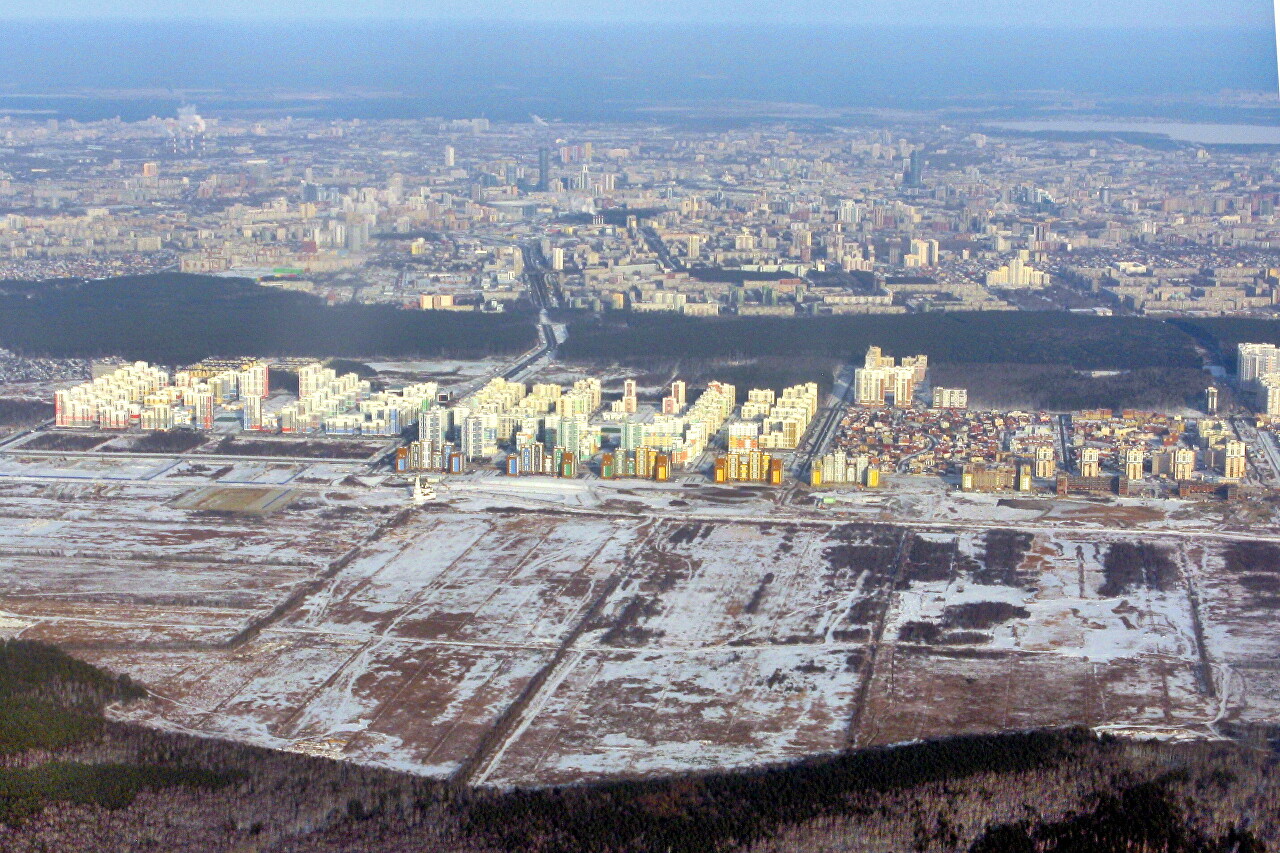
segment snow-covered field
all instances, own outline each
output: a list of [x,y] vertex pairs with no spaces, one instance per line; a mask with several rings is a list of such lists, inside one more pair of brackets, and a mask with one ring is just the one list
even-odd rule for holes
[[[43,639],[146,683],[153,697],[113,712],[144,723],[492,785],[558,784],[603,777],[758,764],[865,745],[997,729],[1079,724],[1161,734],[1213,734],[1230,721],[1275,719],[1280,707],[1276,614],[1280,607],[1280,535],[1263,529],[1247,544],[1216,513],[1188,514],[1182,505],[999,500],[910,483],[880,494],[846,493],[826,508],[768,490],[584,480],[572,482],[476,477],[441,484],[439,503],[410,509],[406,490],[354,463],[193,465],[189,462],[9,456],[0,459],[0,635]],[[184,499],[197,490],[288,483],[291,505],[266,516],[186,511]]]

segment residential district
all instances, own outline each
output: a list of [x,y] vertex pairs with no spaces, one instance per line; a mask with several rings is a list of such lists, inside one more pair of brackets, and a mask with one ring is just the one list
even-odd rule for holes
[[660,395],[642,396],[635,378],[622,379],[620,396],[606,400],[601,378],[586,376],[565,385],[493,376],[460,394],[431,380],[387,388],[314,361],[279,364],[297,377],[297,394],[272,389],[268,362],[209,360],[172,372],[146,363],[94,365],[95,379],[55,392],[54,430],[113,432],[173,430],[391,439],[384,462],[402,475],[495,475],[787,485],[800,481],[821,498],[821,488],[886,489],[897,476],[940,477],[962,491],[1124,495],[1140,497],[1223,498],[1280,487],[1280,349],[1271,344],[1240,343],[1234,388],[1255,410],[1220,411],[1220,390],[1210,385],[1197,415],[1101,410],[1068,413],[969,410],[967,389],[931,385],[926,355],[889,356],[875,345],[825,401],[815,381],[784,388],[741,388],[713,380],[695,391],[678,378]]
[[994,127],[939,126],[919,120],[891,128],[798,129],[784,124],[717,130],[659,124],[494,123],[482,118],[381,121],[207,117],[186,105],[173,116],[132,123],[0,117],[0,279],[94,278],[168,270],[252,277],[265,286],[306,290],[332,302],[383,302],[411,309],[499,311],[525,295],[533,275],[546,307],[709,314],[805,315],[1063,307],[1094,312],[1230,314],[1275,312],[1279,282],[1273,262],[1280,234],[1271,154],[1183,143],[1146,146],[1113,137],[1072,141],[1011,134]]

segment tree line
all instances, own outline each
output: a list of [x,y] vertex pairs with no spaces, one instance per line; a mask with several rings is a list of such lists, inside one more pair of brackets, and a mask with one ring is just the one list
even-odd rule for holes
[[1201,363],[1191,336],[1169,323],[1143,317],[1107,317],[1066,312],[967,312],[897,315],[792,317],[700,318],[661,314],[635,314],[619,312],[595,317],[579,316],[570,322],[569,339],[560,349],[562,357],[585,361],[623,363],[651,358],[657,349],[667,358],[690,359],[815,356],[858,360],[870,345],[879,345],[887,353],[898,357],[924,353],[935,363],[1064,365],[1081,370],[1118,370],[1169,367],[1199,368]]
[[63,358],[90,358],[113,355],[165,364],[184,364],[215,356],[386,357],[437,357],[470,358],[521,353],[536,344],[536,316],[527,305],[499,314],[405,310],[393,305],[340,304],[331,306],[312,295],[259,286],[248,280],[167,273],[88,282],[62,281],[35,288],[0,282],[0,345],[23,355]]
[[276,851],[280,853],[524,853],[796,853],[813,850],[1018,851],[1162,851],[1168,853],[1257,853],[1280,835],[1280,774],[1268,748],[1277,731],[1264,727],[1236,732],[1244,742],[1146,743],[1119,740],[1076,729],[975,735],[840,754],[765,768],[517,791],[477,790],[397,772],[102,720],[103,702],[136,699],[143,691],[128,679],[103,672],[44,644],[12,641],[0,644],[0,698],[21,698],[96,718],[93,728],[0,755],[0,848],[15,853],[55,850]]

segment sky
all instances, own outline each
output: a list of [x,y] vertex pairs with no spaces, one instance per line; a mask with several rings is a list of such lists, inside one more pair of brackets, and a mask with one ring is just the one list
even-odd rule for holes
[[392,21],[398,20],[577,21],[596,23],[683,22],[790,23],[800,25],[883,24],[950,26],[1147,27],[1176,28],[1234,27],[1271,27],[1274,11],[1269,0],[415,0],[205,0],[198,4],[183,0],[0,0],[0,18],[58,20],[92,18],[143,19],[310,20],[318,19]]

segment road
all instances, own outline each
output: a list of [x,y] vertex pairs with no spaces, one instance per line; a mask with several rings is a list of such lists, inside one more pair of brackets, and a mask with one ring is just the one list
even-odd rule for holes
[[1238,438],[1251,447],[1260,449],[1266,458],[1265,466],[1255,455],[1250,457],[1250,462],[1258,479],[1265,485],[1274,487],[1280,483],[1280,449],[1277,448],[1274,434],[1267,431],[1258,431],[1243,418],[1234,415],[1229,421]]
[[20,430],[12,434],[0,438],[0,447],[16,444],[26,437],[34,432],[46,430],[52,428],[55,422],[52,418],[35,426]]
[[[546,270],[540,251],[529,245],[521,245],[525,265],[525,280],[533,303],[539,310],[539,346],[522,355],[513,363],[495,375],[509,381],[515,381],[537,370],[554,359],[557,349],[567,338],[567,327],[562,324],[552,324],[547,310],[560,307],[559,297],[555,291],[554,283],[547,279],[555,274]],[[469,395],[488,381],[486,376],[455,390],[456,396],[460,398]]]
[[1069,452],[1070,446],[1069,437],[1071,430],[1071,416],[1067,414],[1058,415],[1058,450],[1060,457],[1060,463],[1062,470],[1069,472],[1074,471],[1074,464]]
[[854,389],[854,365],[846,364],[837,371],[827,405],[818,411],[800,444],[792,462],[791,477],[804,481],[807,473],[811,470],[814,460],[823,454],[833,439],[848,405]]
[[[160,460],[173,459],[197,462],[282,463],[303,465],[325,463],[358,465],[374,463],[386,454],[388,448],[394,449],[391,437],[379,436],[380,440],[386,442],[386,446],[367,457],[314,457],[300,456],[202,453],[197,451],[169,453],[159,452],[155,453],[123,451],[71,450],[26,450],[20,447],[8,447],[0,451],[0,456],[10,456],[32,458],[78,458],[100,460]],[[120,436],[130,435],[121,431]]]
[[540,251],[530,245],[521,245],[525,263],[525,277],[533,303],[540,310],[539,327],[540,347],[526,354],[501,373],[502,378],[512,382],[532,372],[554,359],[557,349],[567,338],[567,326],[552,324],[547,310],[560,307],[559,298],[552,283],[547,278],[554,274],[545,269],[545,262]]
[[909,473],[909,463],[914,459],[922,454],[933,450],[937,445],[937,440],[932,436],[926,436],[928,445],[920,450],[902,457],[899,461],[897,468],[897,473],[904,474]]
[[[548,362],[553,359],[558,347],[566,336],[563,332],[558,334],[555,326],[551,323],[544,309],[540,314],[539,331],[541,347],[526,354],[511,366],[501,373],[502,378],[512,381],[542,366],[544,361]],[[561,326],[562,331],[566,327]]]
[[652,227],[646,227],[642,229],[642,233],[650,249],[656,253],[664,266],[669,270],[680,271],[684,269],[684,264],[672,256],[666,244]]
[[561,307],[559,296],[555,291],[555,282],[547,279],[555,274],[547,268],[541,251],[530,245],[521,245],[524,262],[525,276],[533,302],[540,309],[556,309]]

